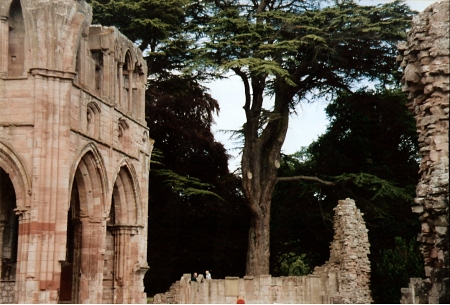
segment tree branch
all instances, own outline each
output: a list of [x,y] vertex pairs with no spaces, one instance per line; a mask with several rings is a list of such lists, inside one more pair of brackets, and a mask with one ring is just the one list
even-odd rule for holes
[[294,176],[290,177],[279,177],[277,178],[277,182],[284,181],[293,181],[302,180],[315,181],[323,184],[332,186],[336,185],[336,183],[328,181],[323,180],[317,177],[309,176]]
[[232,69],[235,73],[237,75],[242,79],[244,85],[245,99],[245,103],[243,108],[245,111],[247,115],[249,113],[247,113],[250,109],[251,99],[250,86],[248,78],[245,72],[242,71],[238,68],[232,68]]

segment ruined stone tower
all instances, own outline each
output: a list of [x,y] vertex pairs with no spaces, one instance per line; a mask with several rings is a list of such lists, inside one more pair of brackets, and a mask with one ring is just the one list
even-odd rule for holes
[[146,271],[148,174],[152,145],[144,118],[144,93],[146,81],[146,65],[141,53],[131,42],[113,27],[91,26],[92,10],[83,0],[0,0],[0,286],[0,303],[145,303],[143,277]]
[[449,4],[448,0],[434,3],[414,18],[406,41],[399,44],[400,55],[398,59],[403,69],[403,91],[408,92],[409,106],[416,119],[419,144],[421,155],[421,160],[419,172],[421,176],[416,191],[415,204],[412,208],[414,213],[418,213],[421,224],[421,232],[418,237],[424,261],[426,279],[411,279],[409,287],[402,289],[402,303],[439,303],[448,304],[450,300],[450,250],[449,225],[449,110],[450,85]]

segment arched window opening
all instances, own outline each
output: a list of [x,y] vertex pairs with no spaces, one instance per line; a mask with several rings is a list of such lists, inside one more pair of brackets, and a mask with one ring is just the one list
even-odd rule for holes
[[95,81],[95,85],[94,89],[96,93],[97,93],[100,97],[102,92],[103,74],[103,54],[101,50],[91,50],[91,56],[94,61],[95,65],[95,76],[94,74]]
[[131,107],[133,83],[133,70],[131,57],[130,52],[127,52],[125,57],[125,61],[122,72],[123,72],[123,101],[122,106],[126,107],[127,111],[131,111]]
[[80,202],[78,186],[76,178],[74,178],[71,194],[70,207],[68,212],[67,231],[66,254],[65,262],[62,262],[60,291],[59,302],[62,303],[78,303],[77,297],[79,288],[78,271],[80,267],[81,249],[81,228],[82,230],[80,219]]
[[143,113],[141,113],[142,108],[141,105],[143,101],[141,98],[143,89],[142,86],[143,78],[144,74],[142,70],[142,66],[138,66],[138,64],[137,63],[133,73],[132,104],[132,112],[134,117],[138,117],[139,115],[143,115]]
[[100,132],[100,108],[97,104],[97,103],[93,101],[88,103],[87,108],[86,116],[87,122],[87,134],[92,137],[97,138],[99,138]]
[[0,280],[6,280],[8,281],[15,280],[17,260],[18,236],[18,227],[19,221],[17,216],[14,211],[16,207],[16,198],[14,188],[11,180],[6,172],[0,167],[0,268],[1,272],[0,276]]
[[10,7],[9,24],[9,35],[8,58],[8,76],[22,76],[24,72],[24,63],[25,35],[25,31],[24,20],[21,7],[20,0],[13,0],[13,1]]

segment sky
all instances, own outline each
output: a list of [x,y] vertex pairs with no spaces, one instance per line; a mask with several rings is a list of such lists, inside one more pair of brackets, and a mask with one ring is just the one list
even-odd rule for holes
[[[237,148],[241,145],[230,139],[230,135],[222,131],[227,130],[236,130],[240,129],[245,121],[245,114],[242,108],[244,101],[244,89],[239,77],[233,76],[225,80],[215,81],[204,85],[210,89],[210,94],[219,102],[220,110],[219,115],[215,117],[215,123],[212,128],[216,141],[223,143],[228,153],[231,157],[229,160],[229,170],[233,171],[240,166],[241,157]],[[310,104],[302,103],[297,106],[297,115],[291,115],[289,126],[285,142],[282,148],[282,153],[291,154],[310,144],[326,131],[328,121],[325,113],[326,101],[319,101]],[[437,1],[433,0],[407,0],[408,5],[415,10],[421,12],[427,7]],[[359,2],[364,5],[375,5],[381,3],[391,2],[390,1],[370,0],[364,0]],[[265,108],[270,110],[270,104],[267,104]]]

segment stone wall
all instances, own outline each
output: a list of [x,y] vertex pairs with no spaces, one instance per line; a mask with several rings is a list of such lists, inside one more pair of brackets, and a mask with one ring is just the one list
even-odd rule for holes
[[361,214],[352,199],[340,200],[335,210],[334,223],[335,235],[330,247],[331,251],[330,260],[320,267],[316,267],[312,274],[305,276],[273,277],[269,275],[263,276],[227,277],[223,279],[204,280],[201,274],[196,282],[190,282],[191,274],[184,274],[181,279],[172,285],[169,291],[163,294],[155,295],[153,303],[179,304],[184,303],[206,303],[213,304],[236,303],[238,295],[242,295],[247,303],[265,304],[272,303],[300,304],[341,303],[370,303],[372,299],[369,287],[370,283],[370,263],[368,259],[369,245],[366,226]]
[[15,290],[14,292],[15,281],[0,281],[0,303],[3,304],[10,304],[14,303],[15,297]]
[[448,231],[449,219],[449,140],[448,136],[449,124],[449,56],[450,52],[449,39],[449,1],[432,4],[421,13],[414,17],[412,27],[407,37],[407,41],[399,44],[398,48],[401,54],[398,59],[403,69],[403,90],[409,94],[409,109],[415,114],[421,157],[419,172],[421,176],[416,191],[415,205],[411,209],[418,214],[422,229],[418,237],[424,261],[426,280],[411,279],[409,287],[402,289],[402,303],[450,303],[449,274],[449,235]]

